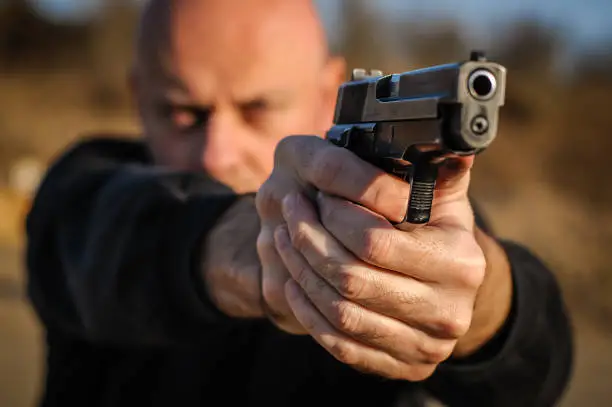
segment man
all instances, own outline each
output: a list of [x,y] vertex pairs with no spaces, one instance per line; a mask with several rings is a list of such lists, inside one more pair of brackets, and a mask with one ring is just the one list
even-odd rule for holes
[[554,276],[529,251],[513,243],[494,240],[475,216],[467,197],[471,159],[457,161],[442,170],[430,225],[399,230],[391,226],[405,210],[409,186],[317,137],[290,134],[322,135],[330,126],[337,88],[345,72],[343,62],[328,55],[322,30],[312,4],[306,0],[152,0],[146,7],[139,32],[137,54],[131,82],[144,128],[144,141],[92,138],[78,143],[53,164],[41,185],[27,222],[29,293],[47,331],[48,357],[44,406],[108,406],[157,405],[368,406],[417,405],[424,390],[450,405],[491,406],[549,406],[558,400],[568,380],[572,357],[570,328]]

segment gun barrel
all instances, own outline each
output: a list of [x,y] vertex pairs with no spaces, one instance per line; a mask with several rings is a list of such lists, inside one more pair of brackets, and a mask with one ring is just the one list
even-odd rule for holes
[[470,94],[477,100],[487,100],[494,96],[497,89],[497,81],[495,75],[488,70],[484,69],[478,69],[471,73],[468,79],[468,89]]

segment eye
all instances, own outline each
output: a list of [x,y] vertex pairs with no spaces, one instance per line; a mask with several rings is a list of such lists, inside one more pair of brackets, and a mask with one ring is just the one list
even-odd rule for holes
[[171,119],[173,123],[177,128],[181,129],[185,129],[194,127],[197,122],[197,118],[194,112],[189,110],[181,109],[174,109],[171,115]]
[[254,123],[262,119],[265,114],[270,110],[270,106],[269,102],[263,99],[258,99],[256,100],[250,101],[241,105],[242,114],[245,120],[250,123]]
[[209,115],[209,110],[198,107],[167,104],[164,109],[164,118],[170,122],[171,126],[181,132],[187,132],[201,128],[206,125]]

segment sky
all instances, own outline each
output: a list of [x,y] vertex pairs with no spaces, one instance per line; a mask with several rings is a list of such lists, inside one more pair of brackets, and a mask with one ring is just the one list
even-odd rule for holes
[[[368,4],[374,12],[381,13],[391,18],[401,18],[407,15],[433,17],[455,17],[475,36],[490,35],[488,29],[494,29],[501,22],[527,15],[537,17],[547,22],[561,25],[574,48],[588,47],[594,44],[612,41],[612,0],[441,0],[369,0]],[[105,0],[30,0],[39,10],[53,18],[75,18],[93,12],[98,4]],[[338,0],[316,0],[329,31],[333,35],[333,27],[338,21]]]
[[[595,46],[612,42],[612,0],[371,0],[367,2],[373,12],[380,13],[391,19],[401,19],[407,17],[445,18],[452,17],[458,20],[472,36],[495,35],[496,27],[510,20],[528,16],[537,18],[544,22],[560,26],[574,48]],[[338,0],[316,0],[329,27],[338,17]]]

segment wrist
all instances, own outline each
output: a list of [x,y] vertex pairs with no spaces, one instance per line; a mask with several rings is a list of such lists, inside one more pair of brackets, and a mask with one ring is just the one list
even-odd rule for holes
[[513,293],[513,288],[510,264],[504,250],[495,239],[476,227],[474,232],[476,240],[482,249],[486,259],[486,266],[485,277],[476,297],[471,326],[465,336],[459,339],[453,353],[453,357],[464,358],[476,352],[493,338],[504,325],[510,313]]
[[261,267],[256,250],[256,242],[259,231],[259,218],[255,209],[253,196],[243,196],[232,205],[223,215],[207,236],[201,249],[200,272],[202,284],[205,288],[207,297],[217,310],[227,316],[235,318],[254,318],[264,316],[261,305],[260,284]]

